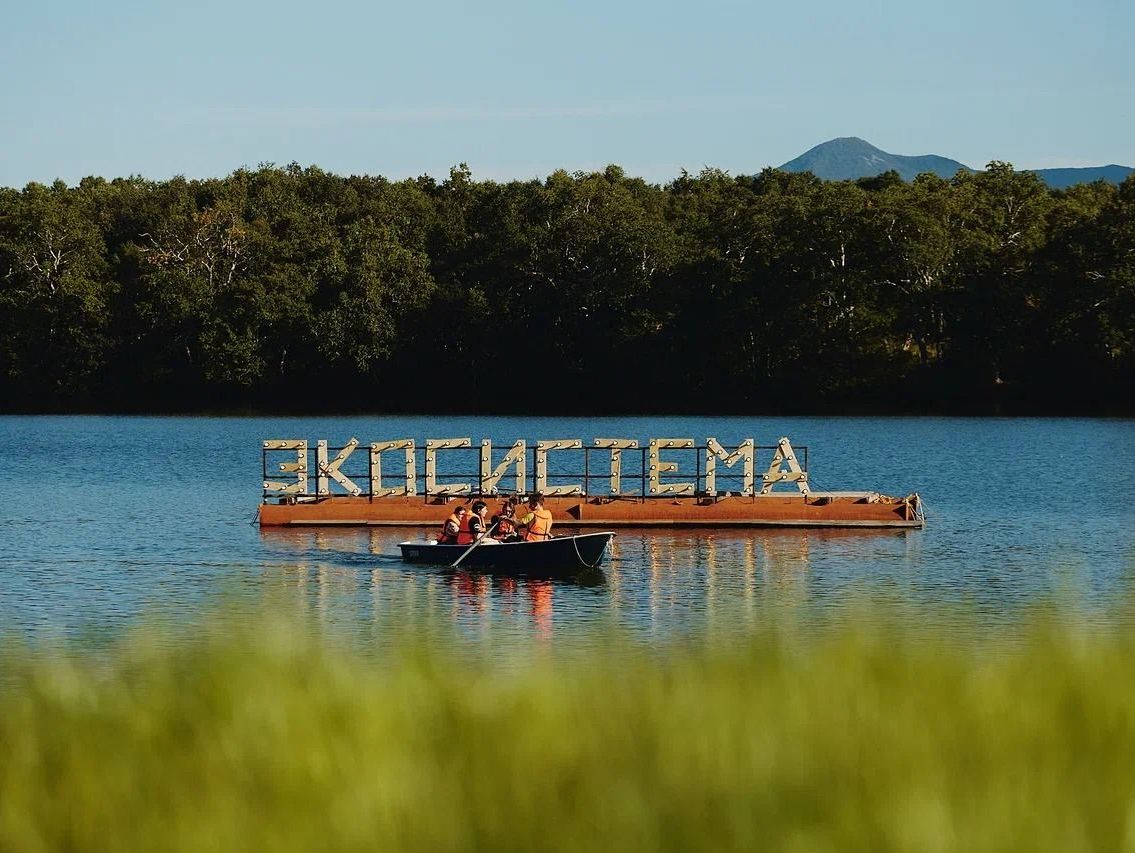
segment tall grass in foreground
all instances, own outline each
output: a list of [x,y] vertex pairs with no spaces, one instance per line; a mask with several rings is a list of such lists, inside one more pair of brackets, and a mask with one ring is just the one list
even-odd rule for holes
[[0,850],[226,850],[699,849],[1116,850],[1135,846],[1135,644],[1120,635],[1077,635],[1039,618],[1010,648],[916,635],[900,628],[866,630],[857,622],[803,641],[786,630],[768,629],[727,647],[692,643],[651,650],[614,638],[586,659],[535,650],[518,664],[409,646],[377,663],[281,622],[215,631],[171,651],[140,635],[106,655],[18,650],[0,656]]

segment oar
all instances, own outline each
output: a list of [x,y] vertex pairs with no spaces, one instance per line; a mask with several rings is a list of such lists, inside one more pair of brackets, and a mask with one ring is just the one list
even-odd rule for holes
[[493,523],[490,527],[481,537],[477,538],[469,548],[461,555],[457,559],[450,567],[455,568],[464,560],[467,555],[486,539],[490,536],[491,532],[496,528],[499,523],[499,519],[498,522]]

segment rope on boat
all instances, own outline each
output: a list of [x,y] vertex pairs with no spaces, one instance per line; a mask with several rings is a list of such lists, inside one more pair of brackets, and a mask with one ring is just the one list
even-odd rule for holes
[[589,564],[583,559],[579,549],[576,536],[572,536],[571,538],[577,558],[587,569],[595,569],[601,561],[606,549],[600,553],[599,557],[594,564]]

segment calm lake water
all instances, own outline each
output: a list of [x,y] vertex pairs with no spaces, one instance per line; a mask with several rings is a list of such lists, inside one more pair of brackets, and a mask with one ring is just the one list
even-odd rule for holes
[[[1039,601],[1059,596],[1087,620],[1110,619],[1129,608],[1135,571],[1135,420],[1067,419],[817,418],[593,418],[565,419],[394,417],[314,418],[0,417],[0,631],[36,640],[117,635],[143,620],[187,628],[222,605],[230,611],[291,607],[367,641],[380,628],[458,631],[506,647],[510,636],[577,644],[611,625],[648,639],[737,630],[790,608],[820,620],[849,598],[866,597],[950,626],[962,603],[971,620],[996,623]],[[327,438],[331,444],[408,437],[490,438],[498,449],[518,438],[670,437],[717,438],[729,446],[751,436],[760,445],[774,444],[782,434],[807,447],[813,484],[820,489],[875,489],[891,494],[922,493],[930,523],[924,531],[850,532],[788,530],[620,532],[603,582],[597,585],[503,580],[401,564],[394,545],[415,531],[379,529],[261,531],[252,524],[261,490],[260,442],[266,438]]]

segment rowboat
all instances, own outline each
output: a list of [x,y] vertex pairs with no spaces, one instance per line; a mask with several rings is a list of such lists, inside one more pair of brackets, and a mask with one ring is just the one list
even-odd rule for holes
[[398,543],[404,562],[434,565],[451,565],[466,553],[460,564],[463,568],[492,570],[502,572],[540,576],[566,576],[597,567],[601,563],[614,536],[613,532],[598,532],[556,537],[540,541],[505,542],[486,541],[471,550],[468,545],[449,545],[420,540]]

